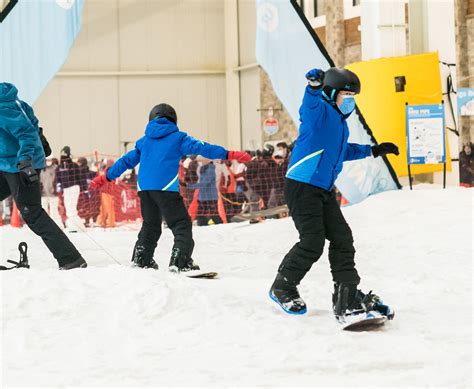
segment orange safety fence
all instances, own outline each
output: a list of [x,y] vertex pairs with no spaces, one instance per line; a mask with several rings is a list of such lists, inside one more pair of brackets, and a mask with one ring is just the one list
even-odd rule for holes
[[[242,164],[235,161],[210,161],[196,157],[182,158],[179,168],[179,191],[192,220],[199,225],[226,223],[231,222],[233,217],[242,213],[248,214],[284,205],[283,189],[285,176],[288,164],[288,158],[274,157],[270,154],[265,156],[260,155],[248,163]],[[97,174],[101,174],[117,160],[119,156],[109,155],[95,152],[81,157],[61,157],[61,159],[48,159],[47,167],[41,172],[42,200],[43,207],[58,224],[66,228],[69,226],[85,228],[94,226],[108,228],[141,221],[140,201],[137,192],[137,182],[139,166],[135,169],[128,171],[118,179],[105,185],[100,191],[89,188],[89,183]],[[11,212],[10,224],[18,225],[19,217],[17,212]],[[207,175],[206,183],[201,179]]]

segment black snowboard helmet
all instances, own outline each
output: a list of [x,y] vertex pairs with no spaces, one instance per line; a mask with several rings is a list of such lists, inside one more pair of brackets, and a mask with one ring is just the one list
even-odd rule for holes
[[359,94],[361,88],[360,81],[357,75],[351,71],[347,69],[343,69],[332,67],[325,72],[323,82],[323,91],[327,98],[331,101],[335,102],[337,95],[341,90],[353,92],[356,94]]
[[165,117],[174,123],[177,124],[177,115],[175,110],[171,105],[164,103],[162,103],[152,108],[149,115],[149,121],[154,120],[152,119],[158,118]]

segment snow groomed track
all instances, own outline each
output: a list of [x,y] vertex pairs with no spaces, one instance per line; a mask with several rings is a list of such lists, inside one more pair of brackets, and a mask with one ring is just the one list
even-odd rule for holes
[[[415,191],[404,190],[376,195],[361,204],[343,209],[354,234],[358,269],[362,277],[361,288],[367,291],[372,289],[397,310],[397,317],[379,331],[367,333],[348,333],[341,330],[331,313],[332,286],[326,252],[301,285],[301,293],[308,306],[308,314],[301,316],[287,315],[268,298],[268,290],[282,257],[298,238],[291,219],[269,221],[254,226],[246,223],[194,228],[196,247],[194,257],[204,270],[218,271],[221,278],[214,280],[193,280],[166,272],[172,241],[171,231],[165,230],[155,258],[162,268],[158,271],[129,268],[130,255],[137,232],[132,227],[106,231],[98,229],[69,235],[90,264],[88,269],[61,272],[40,240],[27,229],[17,230],[5,226],[0,229],[2,259],[17,259],[16,246],[20,240],[28,241],[31,269],[10,271],[1,273],[2,386],[114,386],[181,385],[220,386],[224,385],[343,386],[351,387],[420,386],[470,387],[472,383],[472,190],[456,188],[444,190],[418,186]],[[122,265],[113,261],[99,246],[105,247]]]

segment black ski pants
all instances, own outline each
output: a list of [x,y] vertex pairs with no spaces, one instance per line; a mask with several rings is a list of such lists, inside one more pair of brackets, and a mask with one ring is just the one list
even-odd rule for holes
[[317,260],[322,256],[326,238],[330,242],[329,249],[329,259],[333,281],[359,284],[360,279],[355,268],[354,258],[355,252],[352,233],[346,221],[336,200],[335,191],[329,192],[314,186],[289,179],[285,180],[285,198],[295,225],[299,233],[299,240],[285,256],[279,268],[279,272],[285,276],[288,280],[299,283]]
[[198,201],[197,217],[196,218],[198,226],[207,226],[211,218],[215,224],[221,224],[223,223],[222,219],[219,214],[218,207],[218,200],[210,200],[208,201]]
[[81,255],[57,224],[52,220],[42,207],[41,202],[41,194],[39,182],[27,187],[21,184],[19,173],[12,173],[0,172],[0,201],[12,195],[19,210],[24,220],[28,226],[36,235],[40,236],[57,261],[60,266],[76,261]]
[[164,219],[174,235],[174,248],[179,248],[183,254],[190,257],[193,251],[194,245],[192,234],[192,222],[184,203],[183,199],[180,194],[176,192],[160,191],[140,191],[138,194],[140,198],[141,210],[143,221],[136,245],[144,247],[143,256],[148,260],[153,258],[154,252],[162,232],[162,219]]

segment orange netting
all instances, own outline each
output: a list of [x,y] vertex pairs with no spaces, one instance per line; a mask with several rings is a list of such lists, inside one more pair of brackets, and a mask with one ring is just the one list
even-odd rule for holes
[[[179,172],[180,193],[192,219],[198,225],[230,222],[235,215],[252,215],[260,211],[284,205],[283,190],[285,173],[288,165],[288,158],[259,153],[251,162],[244,164],[233,161],[210,161],[194,157],[183,158],[180,163]],[[41,172],[42,199],[43,207],[56,222],[65,227],[114,227],[121,224],[141,221],[140,201],[137,192],[137,176],[139,168],[126,172],[122,177],[105,185],[100,191],[89,188],[89,183],[97,174],[101,174],[115,162],[117,156],[95,153],[78,158],[62,156],[60,160],[50,159],[45,170]],[[6,206],[3,213],[3,219],[10,219],[5,211]]]

